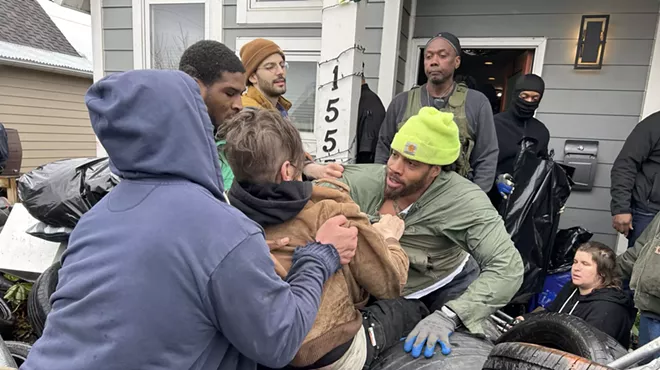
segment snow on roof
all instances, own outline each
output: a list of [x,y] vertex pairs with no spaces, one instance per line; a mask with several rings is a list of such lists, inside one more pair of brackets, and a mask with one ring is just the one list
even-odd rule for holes
[[50,66],[56,69],[64,69],[87,73],[91,74],[93,66],[91,61],[85,58],[70,55],[11,43],[0,40],[0,61],[4,60],[7,61],[23,62],[27,64],[35,64],[43,66]]
[[76,50],[80,54],[85,57],[90,61],[93,61],[92,42],[91,17],[89,14],[59,5],[49,0],[37,0],[40,5],[59,29],[69,42]]

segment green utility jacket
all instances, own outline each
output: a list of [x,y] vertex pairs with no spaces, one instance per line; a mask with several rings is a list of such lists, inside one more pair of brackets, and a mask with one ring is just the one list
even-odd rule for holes
[[633,247],[617,258],[617,264],[623,278],[630,279],[630,286],[634,293],[634,297],[635,305],[637,309],[655,314],[660,316],[660,213],[658,213],[647,227],[637,239]]
[[[507,304],[522,284],[524,270],[522,260],[505,228],[503,221],[491,204],[486,194],[475,184],[455,173],[443,171],[404,217],[405,230],[400,242],[410,259],[410,269],[404,295],[419,291],[442,279],[458,268],[468,253],[479,263],[481,274],[460,297],[447,303],[472,333],[483,333],[481,323],[499,308]],[[363,212],[376,217],[384,200],[383,196],[386,170],[385,165],[345,165],[342,181],[350,187],[352,197]]]

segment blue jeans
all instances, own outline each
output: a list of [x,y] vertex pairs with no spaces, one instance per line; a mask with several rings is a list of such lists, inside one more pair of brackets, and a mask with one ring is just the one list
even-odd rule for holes
[[[646,344],[659,337],[660,337],[660,320],[657,320],[648,316],[643,312],[640,314],[639,337],[639,345],[640,347]],[[655,355],[654,359],[660,358],[660,353]]]
[[632,213],[632,225],[633,229],[629,232],[628,237],[628,248],[633,247],[636,240],[651,222],[656,214],[645,211],[635,208],[633,208]]

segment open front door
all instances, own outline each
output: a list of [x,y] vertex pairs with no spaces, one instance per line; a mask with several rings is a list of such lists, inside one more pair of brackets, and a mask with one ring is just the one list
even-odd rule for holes
[[506,110],[514,97],[515,84],[517,79],[519,76],[532,73],[534,54],[534,50],[527,50],[516,58],[511,64],[510,71],[506,77],[503,98],[500,112]]

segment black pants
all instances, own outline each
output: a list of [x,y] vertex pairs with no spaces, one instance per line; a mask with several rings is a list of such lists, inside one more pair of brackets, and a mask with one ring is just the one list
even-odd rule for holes
[[368,369],[374,360],[386,350],[400,342],[401,338],[406,337],[423,318],[427,316],[429,312],[425,305],[419,300],[409,300],[402,298],[383,300],[377,301],[372,304],[361,311],[363,315],[363,324],[366,332],[367,340],[367,358],[365,364],[364,369]]
[[457,298],[465,292],[471,283],[479,277],[480,269],[477,262],[470,256],[462,271],[450,282],[443,287],[419,299],[428,307],[431,313],[440,309],[448,302]]

